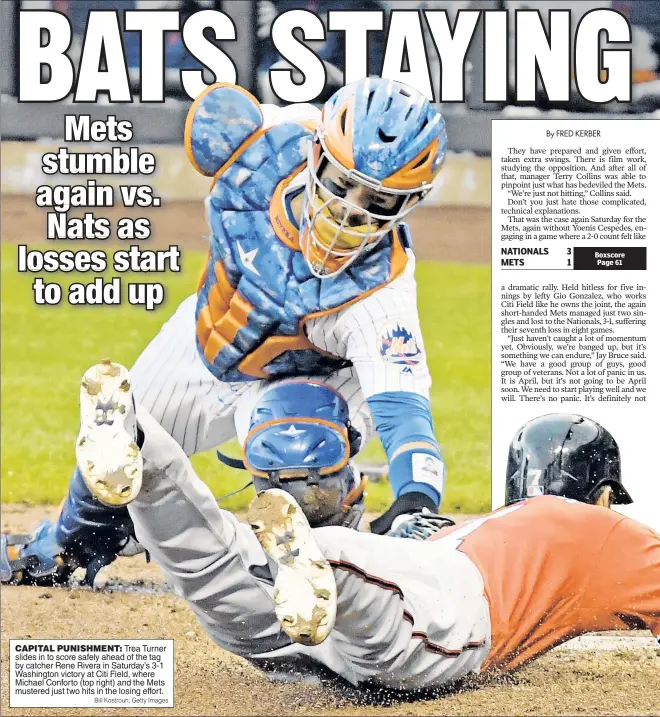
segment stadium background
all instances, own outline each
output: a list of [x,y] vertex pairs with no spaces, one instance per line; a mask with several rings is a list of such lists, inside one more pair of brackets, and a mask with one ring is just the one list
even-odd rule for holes
[[[458,9],[536,8],[567,7],[569,2],[389,2],[336,0],[216,1],[159,0],[1,0],[0,47],[2,136],[2,530],[27,531],[43,516],[54,517],[71,473],[78,418],[77,395],[80,376],[87,366],[106,354],[129,365],[178,304],[195,286],[207,242],[202,200],[209,185],[189,167],[180,139],[189,102],[178,87],[178,70],[193,65],[175,32],[167,40],[167,101],[161,105],[20,104],[16,102],[16,13],[19,7],[57,10],[70,16],[76,37],[70,52],[77,53],[89,9],[159,7],[187,12],[207,8],[223,9],[233,17],[241,41],[225,46],[237,64],[240,82],[266,102],[264,76],[275,57],[267,39],[269,24],[276,13],[296,7],[310,9],[322,16],[331,8],[448,9],[453,19]],[[211,644],[189,609],[163,586],[158,568],[141,557],[122,559],[102,572],[100,595],[83,589],[8,588],[2,591],[2,659],[7,666],[8,638],[174,638],[176,642],[176,707],[167,714],[463,714],[658,714],[660,656],[657,651],[554,652],[510,679],[474,689],[470,683],[448,694],[401,700],[394,695],[299,684],[272,685],[255,669]],[[447,120],[451,152],[432,198],[412,216],[416,251],[421,260],[418,273],[421,318],[434,381],[432,398],[437,434],[443,445],[450,475],[443,510],[468,514],[487,510],[490,504],[490,125],[493,117],[587,115],[593,112],[640,114],[659,110],[660,84],[657,47],[660,36],[660,2],[602,2],[571,2],[573,29],[584,11],[612,5],[629,16],[634,26],[634,102],[629,105],[587,106],[574,95],[567,106],[549,106],[540,95],[536,106],[494,105],[481,101],[482,38],[478,31],[470,51],[466,104],[440,107]],[[164,205],[150,213],[153,230],[148,247],[178,244],[183,248],[183,272],[166,276],[167,302],[153,313],[130,307],[36,307],[32,301],[32,276],[16,272],[17,243],[44,248],[45,211],[35,208],[34,189],[48,179],[40,172],[40,155],[61,143],[64,114],[76,111],[103,120],[110,114],[133,121],[136,143],[157,153],[158,172],[147,179]],[[194,458],[196,468],[218,495],[244,485],[246,475],[222,468],[212,452]],[[374,482],[369,486],[368,507],[376,511],[390,500],[387,482]],[[317,49],[330,64],[341,64],[342,48],[332,36],[326,47]],[[253,494],[249,489],[222,504],[239,511]],[[2,669],[2,714],[8,714],[8,672]],[[127,53],[134,69],[139,47],[126,32]],[[368,449],[366,460],[377,464],[384,458],[377,442]],[[370,69],[378,73],[382,45],[375,39]],[[39,275],[66,285],[76,279],[63,275]],[[117,209],[102,213],[113,218],[137,213]],[[147,714],[147,710],[112,710],[112,714]],[[39,709],[20,714],[54,714],[58,711]],[[77,714],[102,714],[101,710],[76,710]]]

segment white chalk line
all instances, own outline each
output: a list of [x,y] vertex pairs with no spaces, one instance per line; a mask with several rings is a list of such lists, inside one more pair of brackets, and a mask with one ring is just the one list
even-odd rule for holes
[[660,650],[660,645],[654,637],[648,634],[615,635],[599,634],[588,634],[573,639],[555,648],[558,651],[615,651],[638,650]]

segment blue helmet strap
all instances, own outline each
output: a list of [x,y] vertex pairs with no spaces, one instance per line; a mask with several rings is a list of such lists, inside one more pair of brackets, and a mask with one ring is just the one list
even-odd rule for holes
[[222,495],[216,498],[216,502],[220,503],[221,502],[240,493],[245,490],[253,484],[253,480],[251,480],[242,487],[238,489]]
[[221,450],[216,450],[216,454],[219,461],[228,466],[235,469],[242,470],[247,470],[243,459],[239,459],[228,456],[220,451]]

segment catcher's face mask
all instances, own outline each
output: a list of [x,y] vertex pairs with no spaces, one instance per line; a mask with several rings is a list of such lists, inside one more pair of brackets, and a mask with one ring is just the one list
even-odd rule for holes
[[348,268],[362,254],[375,248],[379,241],[393,229],[428,191],[395,190],[384,187],[381,183],[355,170],[348,170],[341,166],[324,147],[321,131],[310,147],[308,162],[308,179],[305,191],[302,217],[301,246],[312,273],[319,278],[332,278]]
[[253,483],[257,492],[276,487],[285,490],[293,496],[302,508],[311,526],[316,527],[335,525],[357,529],[364,511],[363,494],[367,478],[357,481],[351,465],[349,465],[336,473],[322,477],[312,474],[294,478],[279,479],[274,473],[266,478],[253,475]]
[[341,88],[324,104],[321,122],[309,149],[308,176],[301,227],[301,246],[312,273],[321,278],[336,276],[377,245],[430,190],[445,158],[447,143],[444,121],[428,99],[412,88],[387,79],[365,78]]

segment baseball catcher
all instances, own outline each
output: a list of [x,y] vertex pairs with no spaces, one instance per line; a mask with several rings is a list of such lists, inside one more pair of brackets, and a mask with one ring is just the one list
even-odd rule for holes
[[[429,400],[430,379],[416,304],[415,262],[409,229],[403,220],[429,192],[445,158],[447,142],[443,118],[424,97],[409,87],[383,79],[364,79],[338,90],[324,106],[322,114],[310,104],[281,108],[261,105],[244,89],[231,85],[212,85],[192,104],[185,127],[185,146],[193,168],[213,179],[206,205],[211,245],[196,295],[186,299],[138,359],[131,371],[137,401],[189,456],[217,446],[236,436],[243,443],[255,401],[268,386],[290,376],[322,379],[347,401],[352,426],[360,436],[353,450],[365,445],[375,428],[385,448],[395,501],[388,511],[371,525],[372,531],[425,539],[435,531],[446,471],[434,432]],[[75,566],[85,566],[90,583],[100,568],[134,547],[132,518],[125,507],[140,491],[139,471],[132,470],[108,482],[105,477],[112,459],[101,464],[84,460],[84,446],[78,446],[79,463],[57,522],[42,522],[31,536],[9,537],[5,560],[26,567],[3,575],[3,580],[49,583],[64,580]],[[364,484],[357,478],[347,499],[347,520],[360,520]],[[138,448],[132,444],[123,447],[125,465]]]

